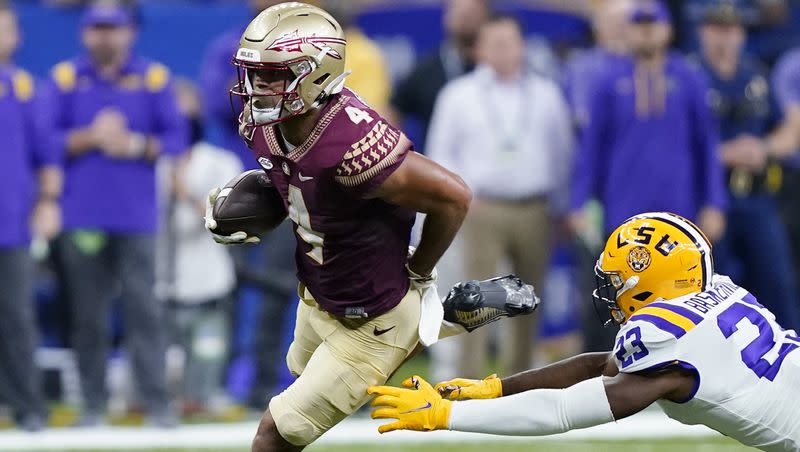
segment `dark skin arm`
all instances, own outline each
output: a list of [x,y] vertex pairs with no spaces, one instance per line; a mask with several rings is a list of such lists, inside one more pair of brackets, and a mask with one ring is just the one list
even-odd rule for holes
[[606,393],[614,418],[618,420],[637,413],[661,398],[677,402],[687,400],[692,394],[697,376],[690,371],[677,367],[672,367],[654,372],[634,374],[620,373],[609,352],[599,353],[588,353],[564,360],[543,368],[527,371],[502,380],[504,396],[535,389],[558,389],[567,388],[579,382],[602,375]]
[[693,372],[677,367],[671,367],[661,371],[645,374],[638,374],[620,373],[613,377],[604,377],[603,381],[605,389],[614,418],[618,420],[632,415],[646,408],[659,399],[664,399],[679,403],[688,400],[692,395],[697,377]]
[[429,275],[454,238],[460,227],[468,210],[472,197],[471,191],[460,177],[429,159],[415,152],[410,152],[402,163],[370,196],[423,213],[427,214],[422,230],[420,242],[415,253],[409,260],[409,269],[420,276]]
[[563,389],[582,381],[604,375],[616,375],[616,367],[609,352],[599,352],[595,353],[587,353],[568,358],[545,367],[526,371],[508,377],[501,380],[504,397],[533,389]]

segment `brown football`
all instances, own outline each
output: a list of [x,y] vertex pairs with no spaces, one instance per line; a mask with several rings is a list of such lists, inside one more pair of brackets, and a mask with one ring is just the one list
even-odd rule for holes
[[254,169],[242,173],[227,183],[220,193],[213,207],[213,214],[218,226],[212,231],[221,235],[229,235],[239,231],[244,231],[250,236],[260,236],[276,228],[287,216],[287,211],[282,198],[263,170],[259,169]]

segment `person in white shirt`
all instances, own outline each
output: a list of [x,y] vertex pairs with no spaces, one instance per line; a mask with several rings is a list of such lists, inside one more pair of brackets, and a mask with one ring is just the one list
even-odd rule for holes
[[178,85],[179,104],[192,124],[192,147],[175,161],[170,183],[171,199],[167,224],[170,250],[168,269],[167,297],[171,315],[173,343],[183,349],[185,356],[181,392],[184,415],[201,415],[207,411],[209,401],[219,390],[226,364],[229,342],[229,313],[236,282],[234,263],[227,248],[215,242],[205,229],[203,218],[208,187],[214,185],[222,186],[243,171],[240,159],[231,151],[202,142],[202,121],[199,115],[199,104],[195,90],[186,82]]
[[[525,70],[525,44],[522,26],[513,16],[493,16],[480,30],[476,48],[479,64],[475,71],[450,82],[438,96],[428,136],[427,155],[463,178],[475,195],[468,215],[461,229],[465,276],[483,280],[497,273],[500,262],[508,259],[515,274],[541,291],[543,277],[549,258],[552,213],[565,208],[567,184],[573,140],[569,111],[557,83]],[[529,367],[533,349],[532,342],[536,331],[534,316],[507,322],[511,338],[502,349],[501,358],[504,370],[519,371]],[[468,334],[463,340],[462,373],[474,376],[482,374],[487,362],[490,328]]]

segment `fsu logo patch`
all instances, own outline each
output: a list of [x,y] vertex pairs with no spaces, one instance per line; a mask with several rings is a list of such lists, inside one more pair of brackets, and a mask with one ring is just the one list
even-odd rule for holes
[[292,53],[293,52],[302,52],[301,45],[310,45],[318,50],[327,49],[330,56],[336,59],[342,59],[341,54],[331,48],[328,44],[346,45],[346,41],[342,38],[318,36],[314,35],[310,36],[300,36],[298,29],[293,32],[282,36],[274,40],[266,49],[271,51]]
[[649,251],[645,247],[641,246],[632,248],[627,257],[627,262],[629,266],[632,270],[636,272],[640,272],[648,268],[651,263],[651,256]]

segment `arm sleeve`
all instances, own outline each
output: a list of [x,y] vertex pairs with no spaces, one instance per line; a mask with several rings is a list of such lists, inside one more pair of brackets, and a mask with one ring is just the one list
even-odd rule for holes
[[160,140],[162,155],[174,155],[185,151],[188,146],[188,125],[185,117],[179,110],[176,95],[175,85],[166,68],[156,63],[148,71],[146,79],[154,99],[153,106],[154,129],[152,131],[153,136]]
[[587,121],[583,131],[580,144],[575,154],[572,167],[569,210],[578,210],[590,199],[599,195],[600,178],[603,172],[600,167],[602,160],[608,151],[612,124],[610,119],[614,112],[610,110],[611,103],[610,86],[611,79],[603,78],[594,85],[595,89],[591,90],[587,104]]
[[365,197],[382,184],[403,162],[409,151],[413,151],[413,144],[401,131],[395,128],[373,110],[365,108],[369,116],[376,119],[368,123],[365,121],[353,126],[357,128],[356,133],[352,136],[361,138],[351,144],[335,171],[335,180],[346,190],[360,197]]
[[616,337],[612,356],[620,372],[625,373],[633,373],[650,371],[664,367],[680,361],[679,347],[676,335],[685,334],[685,330],[681,331],[681,327],[662,317],[657,313],[647,313],[643,309],[641,314],[637,314],[622,327]]
[[22,71],[15,76],[15,86],[19,83],[28,86],[30,92],[23,95],[20,99],[25,120],[26,130],[26,138],[32,159],[33,168],[53,166],[61,166],[63,152],[50,146],[46,138],[49,132],[47,111],[45,105],[45,97],[43,91],[43,84],[34,84],[34,80],[26,73]]
[[615,421],[606,394],[602,376],[578,383],[566,389],[538,389],[495,399],[465,401],[453,403],[449,421],[449,430],[502,435],[539,436],[561,433],[571,430],[589,427]]
[[450,84],[443,89],[438,96],[434,106],[432,119],[428,131],[425,154],[435,161],[449,170],[463,175],[458,154],[457,141],[459,123],[457,115],[458,107],[458,93],[455,85]]
[[694,90],[691,97],[692,109],[691,123],[692,127],[692,143],[697,161],[697,186],[701,192],[697,193],[701,206],[710,206],[722,209],[726,208],[726,190],[724,180],[724,169],[719,156],[719,132],[717,123],[708,104],[707,97],[709,90],[708,79],[698,70],[688,72],[690,78],[687,84]]

